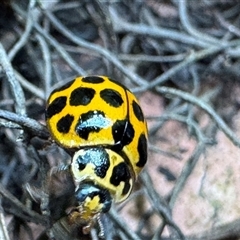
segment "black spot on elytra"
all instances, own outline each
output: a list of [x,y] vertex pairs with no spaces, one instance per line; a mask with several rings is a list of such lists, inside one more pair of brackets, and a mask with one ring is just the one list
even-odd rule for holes
[[124,187],[122,193],[123,196],[127,194],[128,194],[131,189],[130,178],[129,181],[125,182]]
[[121,106],[123,104],[123,100],[120,93],[112,89],[105,89],[100,92],[100,96],[105,102],[111,106],[116,108]]
[[95,94],[95,90],[91,88],[88,88],[80,87],[73,90],[70,96],[70,105],[72,106],[76,106],[83,105],[85,106],[89,104],[93,98]]
[[129,144],[133,139],[135,134],[134,129],[132,125],[129,121],[125,120],[118,120],[113,124],[112,128],[112,132],[113,138],[115,142],[114,146],[111,148],[115,151],[121,151],[124,146]]
[[124,182],[125,185],[123,190],[122,195],[123,195],[127,194],[130,189],[131,186],[129,182],[131,178],[131,173],[130,175],[129,169],[126,163],[122,162],[113,168],[112,174],[110,179],[110,183],[114,185],[115,186],[120,186],[118,185],[122,182]]
[[96,76],[87,76],[89,77],[85,77],[81,80],[83,81],[81,82],[90,83],[96,84],[104,82],[104,79],[102,77]]
[[81,155],[77,158],[78,168],[81,172],[86,166],[86,165],[90,163],[94,165],[94,171],[97,176],[101,178],[103,178],[106,176],[108,168],[109,168],[110,164],[109,156],[105,149],[101,148],[93,148],[86,150],[84,155]]
[[104,112],[95,110],[96,111],[90,111],[81,115],[75,129],[78,135],[82,138],[86,140],[88,139],[90,133],[93,132],[99,132],[101,129],[109,127],[111,123],[105,116]]
[[57,123],[57,128],[59,132],[64,133],[68,133],[72,124],[73,120],[74,120],[74,116],[73,116],[69,114],[67,114],[67,115],[61,118]]
[[142,122],[144,121],[144,117],[141,109],[139,105],[136,101],[133,100],[132,104],[133,110],[134,113],[137,119]]
[[59,97],[53,100],[53,102],[47,107],[46,112],[46,119],[48,119],[55,115],[56,114],[60,113],[64,108],[66,105],[67,97],[63,96],[61,97]]
[[139,160],[136,165],[137,165],[137,166],[142,168],[146,163],[147,159],[147,140],[145,134],[141,134],[138,140],[138,145],[137,147],[139,155]]

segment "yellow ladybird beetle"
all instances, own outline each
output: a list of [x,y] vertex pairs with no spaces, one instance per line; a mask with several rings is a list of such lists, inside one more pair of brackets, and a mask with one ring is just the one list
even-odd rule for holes
[[120,202],[126,199],[132,190],[133,184],[137,176],[144,166],[147,160],[147,126],[142,111],[136,98],[125,86],[105,76],[88,76],[86,77],[78,77],[59,88],[56,89],[51,93],[47,102],[46,113],[46,118],[47,126],[53,139],[62,147],[73,152],[70,169],[76,187],[74,195],[79,205],[68,214],[71,221],[77,221],[89,228],[99,216],[102,213],[106,212],[110,209],[112,201],[116,202]]

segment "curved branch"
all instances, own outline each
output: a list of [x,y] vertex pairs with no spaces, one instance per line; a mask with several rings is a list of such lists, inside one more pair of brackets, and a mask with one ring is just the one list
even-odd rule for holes
[[183,91],[172,88],[166,87],[157,87],[157,91],[160,93],[164,94],[166,96],[176,96],[181,98],[186,101],[196,105],[206,111],[210,116],[216,123],[218,126],[233,143],[238,147],[240,147],[240,140],[228,126],[219,115],[215,112],[213,108],[205,102],[203,101],[198,97],[193,96],[193,95]]
[[37,121],[33,119],[23,116],[17,114],[4,110],[0,110],[0,118],[3,118],[18,124],[24,128],[26,128],[28,131],[37,136],[44,139],[48,139],[50,135],[46,128]]

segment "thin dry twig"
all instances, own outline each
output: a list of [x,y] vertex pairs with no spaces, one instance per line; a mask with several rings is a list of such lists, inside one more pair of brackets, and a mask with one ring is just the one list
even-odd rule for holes
[[183,0],[178,2],[179,6],[179,14],[181,22],[186,31],[198,39],[200,39],[204,42],[208,43],[208,41],[210,45],[219,45],[224,44],[224,43],[213,37],[205,34],[196,29],[191,25],[187,12],[187,0]]
[[158,92],[163,94],[167,96],[171,96],[172,95],[180,97],[186,101],[189,102],[193,103],[193,104],[198,106],[204,110],[210,115],[212,119],[214,119],[219,128],[220,129],[224,132],[229,139],[237,146],[240,147],[240,141],[236,135],[234,133],[223,120],[214,110],[214,109],[205,102],[200,100],[200,99],[190,94],[179,90],[166,87],[158,87],[157,90]]
[[197,39],[191,36],[181,32],[168,29],[165,28],[151,27],[147,25],[143,24],[137,24],[129,23],[119,18],[115,12],[111,9],[113,11],[111,11],[114,29],[119,33],[123,33],[127,32],[144,36],[149,36],[149,37],[169,39],[187,44],[196,46],[204,48],[209,47],[209,43],[206,42],[201,40],[202,39]]
[[4,48],[2,44],[0,42],[0,62],[3,69],[4,70],[10,85],[10,87],[12,91],[15,102],[16,112],[24,116],[25,114],[26,116],[25,100],[24,93],[19,83],[16,79],[12,66],[8,59],[7,55]]
[[133,240],[140,240],[140,239],[135,233],[130,230],[132,229],[129,229],[128,225],[121,219],[120,219],[118,214],[117,213],[114,209],[115,208],[111,208],[109,212],[109,214],[110,218],[114,221],[121,230],[124,235],[126,235],[127,238]]
[[168,80],[179,71],[184,68],[195,62],[205,58],[218,52],[226,48],[235,46],[239,46],[240,42],[240,41],[236,40],[238,41],[233,41],[226,44],[227,45],[219,46],[212,46],[206,49],[195,52],[190,53],[184,60],[176,65],[165,72],[160,76],[155,79],[154,79],[147,85],[141,87],[137,87],[133,89],[133,92],[137,93],[138,92],[142,92],[155,87],[164,83]]
[[81,39],[73,34],[66,28],[55,18],[53,14],[48,11],[45,12],[46,15],[57,30],[61,32],[61,33],[79,46],[96,52],[103,56],[116,66],[122,73],[128,77],[134,82],[138,84],[142,84],[146,85],[146,82],[139,76],[136,73],[132,72],[128,69],[120,62],[116,56],[107,50],[95,44],[87,42],[82,39]]
[[16,215],[25,219],[28,221],[31,221],[35,223],[39,223],[45,225],[46,225],[47,221],[45,217],[40,215],[37,213],[29,209],[24,205],[14,196],[4,188],[0,182],[0,194],[5,198],[13,205],[18,208],[16,209],[8,209],[15,212]]
[[10,240],[9,235],[7,229],[6,219],[5,218],[3,213],[2,212],[1,210],[0,215],[0,239],[5,240]]
[[33,119],[16,114],[8,111],[2,110],[0,110],[0,118],[3,118],[16,123],[25,128],[35,136],[36,136],[40,137],[44,139],[48,139],[49,137],[49,133],[43,125],[42,125],[37,121]]
[[[78,74],[82,75],[86,75],[85,71],[80,67],[79,66],[73,59],[64,49],[53,37],[36,22],[34,22],[34,28],[49,42],[51,46],[55,48],[62,57],[69,65],[71,68],[75,70]],[[13,3],[13,5],[12,5],[14,8],[22,17],[26,17],[26,13],[21,9],[19,7],[17,4]]]
[[20,38],[14,46],[10,50],[8,56],[11,62],[17,53],[27,42],[29,40],[30,34],[32,30],[33,25],[32,12],[36,3],[36,0],[30,0],[28,8],[27,18],[25,31],[24,32],[21,36]]
[[147,172],[143,172],[141,175],[141,179],[146,187],[146,190],[150,199],[153,204],[154,209],[158,212],[159,215],[163,216],[164,219],[167,224],[173,228],[176,232],[175,236],[177,239],[181,239],[183,240],[185,239],[184,235],[181,231],[179,227],[177,225],[173,220],[171,215],[171,211],[167,205],[167,204],[157,193],[152,186],[153,184],[150,177]]
[[38,40],[42,50],[44,62],[44,74],[45,92],[44,90],[45,94],[44,99],[45,99],[49,96],[50,92],[51,80],[52,72],[51,59],[49,47],[46,42],[44,38],[38,34],[36,36]]

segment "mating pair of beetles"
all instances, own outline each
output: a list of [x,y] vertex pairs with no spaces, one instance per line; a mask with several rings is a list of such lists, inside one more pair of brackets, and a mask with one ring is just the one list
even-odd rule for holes
[[53,91],[48,98],[46,110],[46,118],[47,126],[53,139],[58,145],[72,153],[72,158],[70,167],[70,171],[75,185],[75,197],[79,205],[72,209],[68,215],[70,219],[80,225],[91,227],[100,214],[106,212],[110,209],[112,202],[120,202],[126,199],[129,195],[132,189],[134,181],[144,166],[147,160],[147,126],[142,111],[136,98],[131,91],[121,84],[105,76],[89,76],[85,77],[78,77]]

